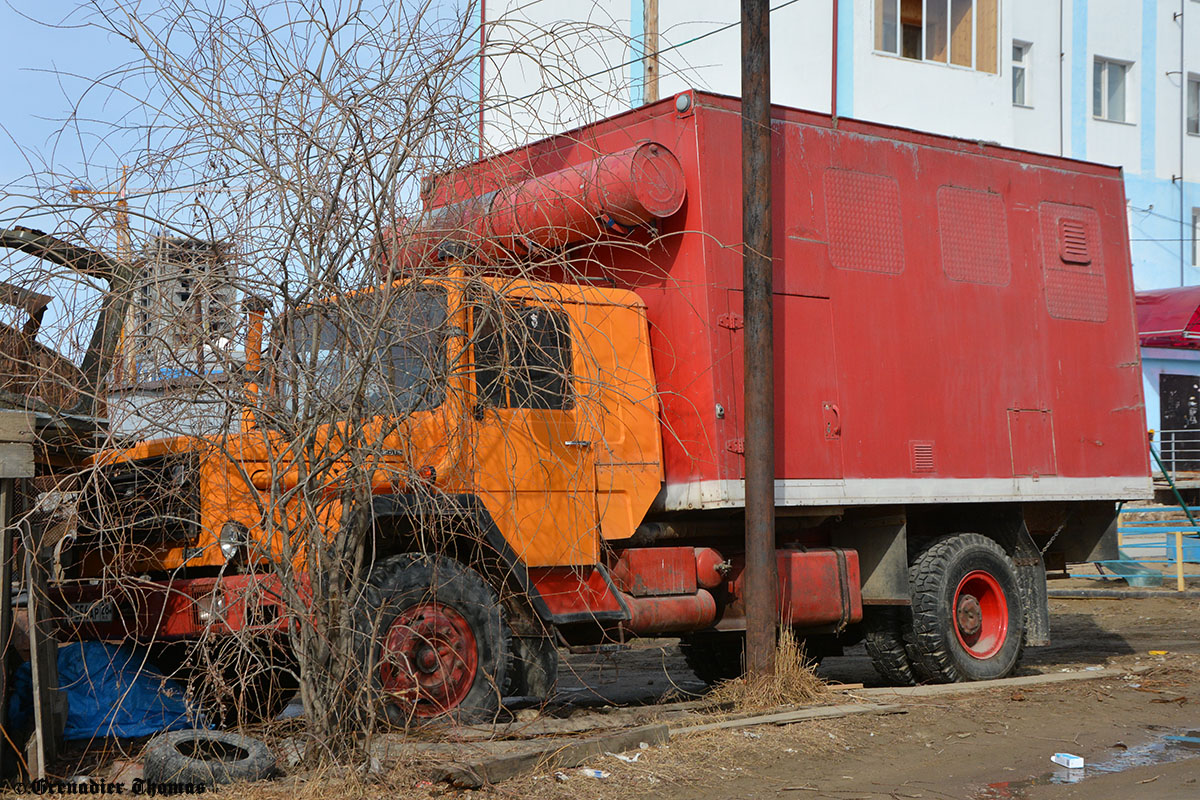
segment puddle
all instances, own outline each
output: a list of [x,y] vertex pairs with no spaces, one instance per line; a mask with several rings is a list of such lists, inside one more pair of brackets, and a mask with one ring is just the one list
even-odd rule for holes
[[[1200,755],[1200,745],[1191,742],[1179,741],[1179,736],[1163,736],[1156,740],[1116,752],[1101,762],[1089,763],[1079,769],[1056,767],[1053,771],[1031,778],[990,784],[972,795],[973,800],[1017,800],[1028,797],[1027,788],[1040,785],[1077,783],[1099,775],[1121,772],[1132,768],[1172,762]],[[1200,737],[1200,732],[1189,731],[1181,735],[1191,738]]]

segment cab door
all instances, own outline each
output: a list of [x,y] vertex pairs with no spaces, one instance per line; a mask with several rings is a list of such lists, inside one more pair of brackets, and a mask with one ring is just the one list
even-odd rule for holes
[[596,564],[599,558],[595,496],[595,456],[599,434],[582,419],[578,377],[583,360],[567,306],[551,298],[505,297],[490,292],[471,301],[474,392],[474,485],[506,540],[528,567]]

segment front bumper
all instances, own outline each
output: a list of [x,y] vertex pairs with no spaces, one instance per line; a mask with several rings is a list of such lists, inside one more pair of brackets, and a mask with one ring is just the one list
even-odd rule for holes
[[157,641],[194,639],[209,635],[226,635],[242,631],[265,633],[286,630],[287,620],[279,579],[273,575],[232,575],[219,577],[157,581],[129,578],[118,581],[66,581],[50,586],[46,612],[55,626],[60,639],[129,640],[145,643]]

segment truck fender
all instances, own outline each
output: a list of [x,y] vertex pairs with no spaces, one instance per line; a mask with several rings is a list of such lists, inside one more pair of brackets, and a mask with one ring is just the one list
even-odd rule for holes
[[450,494],[434,497],[409,494],[387,494],[372,497],[372,514],[379,519],[394,517],[448,517],[469,523],[498,556],[538,617],[545,623],[559,625],[583,622],[618,623],[630,620],[630,611],[603,565],[530,568],[522,561],[503,536],[487,508],[477,496],[468,494]]

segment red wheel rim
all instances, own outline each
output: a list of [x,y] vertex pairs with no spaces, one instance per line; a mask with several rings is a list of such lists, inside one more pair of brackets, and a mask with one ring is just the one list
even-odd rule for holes
[[454,609],[436,602],[423,602],[402,610],[392,622],[383,641],[379,670],[382,687],[391,699],[418,717],[426,718],[442,714],[460,704],[470,691],[477,673],[478,657],[475,637],[468,622]]
[[969,573],[962,578],[955,592],[953,605],[954,627],[959,642],[969,655],[978,659],[986,659],[998,654],[1006,640],[1008,627],[1008,612],[1006,596],[995,577],[984,571],[976,570]]

